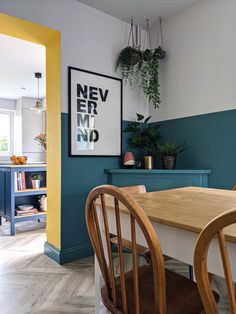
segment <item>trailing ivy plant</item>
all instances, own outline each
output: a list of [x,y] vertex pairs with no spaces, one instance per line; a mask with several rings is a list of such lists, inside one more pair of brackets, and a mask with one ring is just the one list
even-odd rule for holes
[[159,60],[164,58],[165,56],[165,51],[160,47],[157,48],[152,50],[150,49],[146,49],[142,54],[142,65],[140,69],[141,75],[141,82],[143,90],[144,93],[150,103],[152,103],[155,109],[158,108],[161,102],[160,93],[159,67]]
[[140,66],[141,58],[141,53],[138,49],[128,46],[121,51],[116,61],[115,68],[116,73],[119,70],[125,83],[129,82],[132,87],[133,80],[137,77],[137,73]]
[[124,132],[127,132],[133,134],[130,138],[129,143],[131,147],[138,148],[144,150],[147,155],[151,155],[157,150],[157,146],[158,142],[162,137],[159,131],[160,125],[148,123],[151,118],[151,116],[145,118],[143,115],[136,113],[137,117],[137,121],[133,122],[130,123],[124,130]]

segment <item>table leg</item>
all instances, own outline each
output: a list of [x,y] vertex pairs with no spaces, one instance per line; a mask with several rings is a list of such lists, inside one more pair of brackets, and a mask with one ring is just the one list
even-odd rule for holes
[[189,278],[193,281],[194,281],[194,277],[193,266],[191,265],[189,265]]
[[15,223],[16,222],[12,221],[10,223],[10,230],[11,236],[14,236],[15,234]]

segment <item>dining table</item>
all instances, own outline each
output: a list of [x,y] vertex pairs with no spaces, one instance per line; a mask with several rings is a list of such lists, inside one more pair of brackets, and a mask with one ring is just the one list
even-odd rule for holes
[[[210,221],[220,214],[230,209],[236,208],[236,192],[229,190],[207,188],[195,187],[187,187],[169,190],[150,192],[132,195],[145,212],[150,220],[157,234],[162,248],[163,254],[185,263],[189,265],[193,265],[194,251],[197,239],[199,234]],[[213,274],[224,277],[218,242],[216,238],[211,241],[208,256],[208,271]],[[236,258],[236,223],[223,229],[226,238],[230,262],[235,264]],[[101,308],[100,288],[103,281],[101,275],[97,261],[95,260],[95,313],[107,313]],[[124,206],[120,205],[120,217],[121,221],[122,237],[130,241],[131,239],[129,212]],[[106,202],[110,233],[116,235],[116,227],[114,207],[114,200],[110,197],[106,197]],[[140,228],[137,227],[136,236],[136,240],[138,244],[145,246],[147,245]],[[105,242],[105,233],[101,215],[100,204],[97,203],[98,214],[101,225],[102,240]],[[235,283],[236,281],[236,267],[232,267],[232,276]]]

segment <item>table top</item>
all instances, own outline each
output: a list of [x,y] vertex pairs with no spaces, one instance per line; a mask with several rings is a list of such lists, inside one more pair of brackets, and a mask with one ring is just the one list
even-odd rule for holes
[[[200,233],[203,228],[214,218],[219,214],[227,210],[235,208],[236,209],[236,191],[215,189],[194,187],[188,187],[176,189],[132,195],[143,209],[151,221],[160,223],[197,233]],[[236,224],[235,224],[228,227],[224,230],[227,240],[236,243]],[[108,207],[113,208],[114,201],[113,203],[108,197],[106,201]],[[121,206],[121,211],[126,212],[127,210]]]

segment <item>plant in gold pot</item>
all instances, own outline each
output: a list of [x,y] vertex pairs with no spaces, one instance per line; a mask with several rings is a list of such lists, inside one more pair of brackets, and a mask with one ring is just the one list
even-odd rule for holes
[[165,143],[161,145],[157,143],[157,147],[162,158],[163,169],[167,169],[172,170],[170,169],[175,169],[176,161],[177,156],[189,148],[185,146],[185,144],[178,145],[177,146],[175,141],[170,140]]
[[132,134],[132,135],[129,140],[129,142],[130,146],[136,148],[144,150],[145,154],[144,160],[145,162],[145,168],[148,169],[152,169],[154,166],[153,154],[156,152],[158,142],[162,137],[159,131],[160,126],[161,125],[148,123],[151,117],[152,116],[150,116],[146,118],[142,115],[137,113],[137,121],[133,122],[130,123],[124,130],[124,132],[128,132]]

